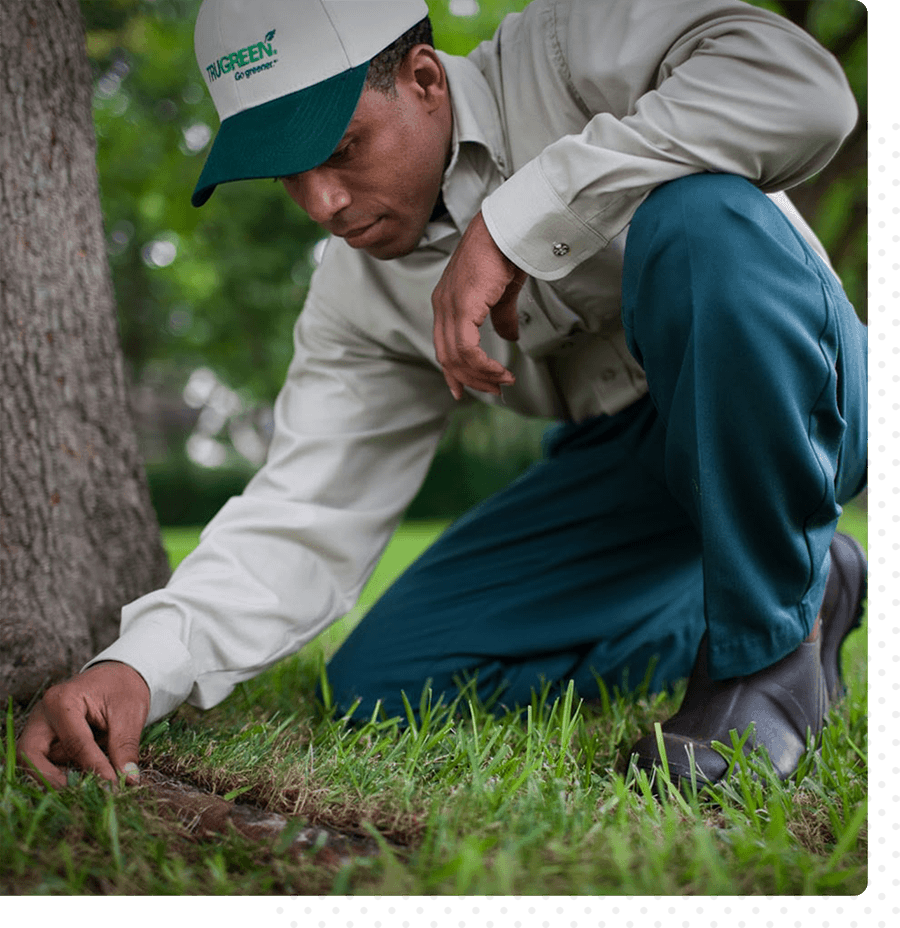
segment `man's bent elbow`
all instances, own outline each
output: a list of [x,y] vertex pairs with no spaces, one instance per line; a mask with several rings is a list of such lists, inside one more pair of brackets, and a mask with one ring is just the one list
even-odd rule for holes
[[856,126],[859,118],[859,107],[844,74],[840,72],[834,81],[822,82],[821,92],[807,99],[802,109],[801,126],[806,130],[808,137],[820,139],[824,145],[829,146],[833,152],[837,151]]
[[802,111],[798,108],[790,140],[784,140],[789,146],[781,151],[785,159],[777,176],[773,175],[758,185],[767,193],[795,186],[823,170],[835,156],[855,128],[859,118],[858,106],[849,88],[838,87],[809,100]]

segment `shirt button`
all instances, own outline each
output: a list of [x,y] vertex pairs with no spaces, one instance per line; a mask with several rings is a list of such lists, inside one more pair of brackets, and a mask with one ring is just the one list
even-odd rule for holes
[[563,257],[569,254],[570,250],[570,246],[568,244],[561,242],[554,242],[552,245],[553,254],[558,257]]
[[531,320],[531,316],[528,312],[523,310],[518,313],[518,319],[521,325],[525,326],[529,324]]
[[607,368],[602,371],[600,376],[602,381],[606,382],[610,382],[616,378],[616,370]]

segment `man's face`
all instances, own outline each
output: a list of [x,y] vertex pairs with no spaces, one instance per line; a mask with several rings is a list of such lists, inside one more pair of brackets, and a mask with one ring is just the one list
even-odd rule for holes
[[[397,81],[397,96],[389,96],[366,86],[345,135],[330,158],[318,168],[281,179],[289,195],[316,222],[354,247],[382,260],[409,254],[419,243],[438,196],[451,138],[451,117],[445,77],[441,74],[443,91],[435,89],[429,77],[423,81],[423,69],[414,67],[415,49],[408,55]],[[438,60],[426,55],[425,67],[433,70]]]

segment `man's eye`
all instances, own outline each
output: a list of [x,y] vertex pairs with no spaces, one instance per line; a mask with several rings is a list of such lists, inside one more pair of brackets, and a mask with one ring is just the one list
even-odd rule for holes
[[346,159],[349,155],[353,147],[353,143],[351,142],[334,151],[329,160],[337,161]]

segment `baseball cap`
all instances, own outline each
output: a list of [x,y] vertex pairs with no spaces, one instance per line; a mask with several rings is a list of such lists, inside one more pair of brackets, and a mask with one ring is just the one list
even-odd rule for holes
[[198,65],[213,98],[221,124],[190,201],[197,208],[207,201],[218,184],[243,179],[286,176],[314,168],[329,158],[349,125],[361,94],[370,60],[428,14],[425,0],[203,0],[195,27],[195,49]]

